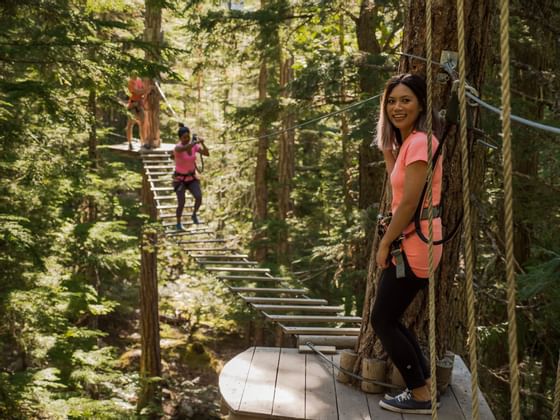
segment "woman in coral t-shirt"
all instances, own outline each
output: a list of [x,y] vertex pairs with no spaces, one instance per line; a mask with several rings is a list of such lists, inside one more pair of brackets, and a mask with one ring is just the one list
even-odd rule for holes
[[204,142],[204,138],[191,138],[191,134],[190,129],[181,123],[178,132],[179,141],[174,148],[175,170],[173,176],[173,187],[177,197],[178,205],[176,211],[176,229],[183,232],[185,229],[181,221],[184,208],[186,191],[188,190],[195,200],[193,212],[191,216],[193,224],[199,224],[197,214],[202,202],[202,193],[199,180],[196,171],[196,152],[209,157],[209,151]]
[[[371,317],[371,322],[387,353],[404,378],[408,389],[395,397],[386,397],[380,401],[380,406],[394,412],[431,414],[430,387],[430,369],[414,335],[399,320],[418,292],[428,285],[428,245],[419,238],[415,231],[413,219],[427,178],[428,160],[428,150],[426,128],[426,82],[419,75],[403,74],[390,79],[386,85],[379,117],[377,135],[377,145],[383,152],[392,192],[392,218],[380,242],[375,261],[383,270],[377,289]],[[442,162],[439,158],[433,173],[433,226],[434,240],[441,239],[442,231],[439,211],[442,177]],[[398,276],[398,261],[391,257],[391,244],[402,235],[401,249],[404,262],[404,277]],[[433,117],[432,154],[438,146],[439,119],[434,111]],[[438,266],[442,253],[442,245],[434,246],[434,267]],[[428,220],[421,220],[422,232],[427,236]]]

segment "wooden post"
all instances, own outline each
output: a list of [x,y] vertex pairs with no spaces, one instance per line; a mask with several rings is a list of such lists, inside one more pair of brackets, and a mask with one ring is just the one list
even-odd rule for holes
[[[385,381],[386,371],[386,362],[378,359],[363,358],[362,361],[362,366],[361,373],[363,378],[381,381]],[[361,386],[362,391],[369,393],[380,393],[384,392],[384,387],[373,383],[362,381]]]
[[[341,352],[340,357],[340,367],[348,371],[352,371],[355,362],[358,356],[356,352],[352,350],[346,349]],[[351,378],[352,377],[341,371],[338,371],[337,376],[337,380],[342,383],[347,383],[351,381]]]

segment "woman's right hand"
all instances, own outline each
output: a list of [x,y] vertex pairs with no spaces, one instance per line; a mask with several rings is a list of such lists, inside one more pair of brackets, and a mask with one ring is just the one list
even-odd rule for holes
[[377,266],[383,269],[387,268],[389,266],[388,261],[390,249],[389,245],[386,244],[382,241],[380,241],[378,249],[376,255],[376,260]]

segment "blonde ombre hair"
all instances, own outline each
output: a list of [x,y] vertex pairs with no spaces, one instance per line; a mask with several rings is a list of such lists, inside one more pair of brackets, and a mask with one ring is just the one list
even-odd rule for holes
[[[415,74],[406,73],[394,76],[387,81],[381,101],[376,134],[374,142],[381,151],[397,149],[401,146],[403,141],[400,131],[391,123],[386,111],[387,101],[394,88],[400,84],[404,84],[413,92],[417,99],[422,110],[419,115],[415,123],[414,130],[427,132],[426,121],[426,108],[427,94],[426,83],[423,77]],[[442,128],[442,123],[437,112],[432,109],[432,132],[439,139]]]

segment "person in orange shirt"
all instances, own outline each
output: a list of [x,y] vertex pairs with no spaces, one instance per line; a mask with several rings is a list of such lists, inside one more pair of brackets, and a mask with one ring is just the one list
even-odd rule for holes
[[[386,85],[381,105],[376,138],[378,147],[383,153],[392,193],[391,217],[381,239],[376,256],[376,264],[383,269],[378,285],[371,315],[371,323],[385,350],[405,380],[408,389],[394,397],[387,396],[378,402],[382,408],[399,413],[431,414],[430,370],[416,338],[401,322],[401,317],[418,292],[426,287],[429,281],[428,244],[422,241],[416,233],[413,219],[421,198],[426,179],[429,160],[426,127],[427,96],[425,80],[421,76],[410,74],[401,74],[390,79]],[[434,241],[441,240],[442,232],[439,206],[441,197],[442,177],[442,160],[438,159],[433,171],[432,191]],[[437,114],[433,112],[432,154],[436,151],[439,144],[438,136],[441,130],[441,124]],[[420,225],[424,235],[428,235],[428,204],[424,202]],[[434,245],[433,250],[433,264],[435,270],[441,259],[443,245]]]
[[144,122],[144,95],[147,93],[142,81],[138,76],[137,71],[132,71],[129,78],[128,83],[129,99],[127,107],[128,113],[128,117],[126,129],[126,135],[129,147],[129,150],[132,150],[132,144],[133,128],[136,123],[138,126],[141,146],[144,142],[143,124]]

